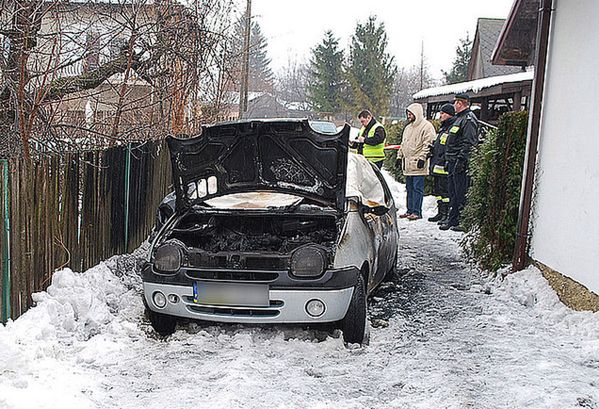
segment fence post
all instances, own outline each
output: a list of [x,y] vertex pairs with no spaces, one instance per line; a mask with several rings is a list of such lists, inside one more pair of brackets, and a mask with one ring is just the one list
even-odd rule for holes
[[9,202],[9,195],[8,191],[9,187],[9,178],[8,159],[1,159],[2,166],[3,194],[3,201],[4,205],[2,210],[4,219],[4,225],[5,227],[1,233],[3,235],[2,240],[2,275],[2,281],[3,285],[1,297],[2,320],[6,322],[11,315],[10,297],[11,293],[10,257],[10,225]]
[[130,176],[131,168],[130,170],[131,160],[131,149],[132,145],[130,141],[127,146],[126,154],[125,171],[125,181],[124,210],[125,214],[124,223],[124,245],[125,253],[129,252],[128,251],[129,235],[129,207],[130,185]]

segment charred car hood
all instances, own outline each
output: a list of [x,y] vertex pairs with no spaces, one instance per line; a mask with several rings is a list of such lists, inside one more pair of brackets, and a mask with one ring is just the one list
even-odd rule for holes
[[349,134],[350,127],[347,125],[336,135],[326,135],[314,131],[306,120],[257,120],[222,124],[203,127],[200,135],[189,139],[167,138],[172,160],[173,178],[178,209],[187,208],[213,198],[234,193],[257,191],[271,191],[287,193],[311,199],[328,206],[342,210],[344,206]]

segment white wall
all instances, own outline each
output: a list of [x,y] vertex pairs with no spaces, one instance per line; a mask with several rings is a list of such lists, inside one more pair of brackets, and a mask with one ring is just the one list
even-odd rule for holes
[[599,295],[599,23],[599,0],[554,0],[553,20],[549,51],[548,66],[542,116],[536,190],[534,204],[531,256],[541,262],[584,285]]

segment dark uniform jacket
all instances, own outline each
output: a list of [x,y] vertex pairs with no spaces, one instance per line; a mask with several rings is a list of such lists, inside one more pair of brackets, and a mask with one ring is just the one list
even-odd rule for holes
[[449,131],[455,121],[455,117],[449,117],[446,121],[442,122],[431,150],[430,173],[435,176],[446,176],[448,172],[444,169],[446,160],[445,158],[446,146]]
[[446,145],[445,160],[448,162],[468,163],[471,148],[478,143],[478,120],[469,108],[455,115],[454,124],[450,127]]

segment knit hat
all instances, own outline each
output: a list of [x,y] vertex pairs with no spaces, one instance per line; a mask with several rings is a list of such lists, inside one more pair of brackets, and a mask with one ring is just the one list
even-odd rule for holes
[[443,112],[451,116],[454,116],[455,114],[455,109],[453,105],[448,103],[445,103],[441,108],[441,112]]

